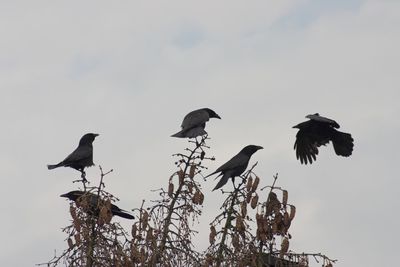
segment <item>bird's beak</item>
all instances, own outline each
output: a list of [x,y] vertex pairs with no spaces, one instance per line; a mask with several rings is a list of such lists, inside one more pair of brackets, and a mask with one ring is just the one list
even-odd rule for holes
[[264,148],[261,146],[256,147],[259,149],[257,150],[262,149]]
[[217,113],[215,117],[216,118],[221,119],[221,118]]
[[60,197],[66,197],[67,199],[67,193],[60,195]]
[[99,136],[99,134],[94,134],[95,137]]
[[299,128],[298,125],[296,125],[291,128]]

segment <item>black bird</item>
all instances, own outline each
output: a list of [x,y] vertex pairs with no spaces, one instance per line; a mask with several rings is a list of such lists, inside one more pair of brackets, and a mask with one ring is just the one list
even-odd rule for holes
[[232,182],[234,182],[234,178],[241,175],[246,169],[248,165],[251,156],[258,150],[264,147],[253,145],[249,145],[244,147],[241,151],[227,162],[218,168],[217,170],[205,177],[206,178],[219,172],[221,172],[217,177],[217,178],[221,175],[223,175],[213,190],[213,191],[218,189],[225,185],[228,182],[229,178],[232,178]]
[[78,147],[69,155],[65,159],[59,163],[54,165],[47,165],[49,170],[60,167],[70,167],[76,169],[82,173],[82,177],[85,181],[85,175],[84,168],[94,165],[93,160],[93,148],[92,144],[94,140],[99,134],[89,133],[83,136],[80,140]]
[[171,137],[186,138],[193,138],[207,134],[208,133],[204,130],[207,121],[211,118],[216,118],[221,119],[221,117],[212,110],[208,108],[203,108],[201,109],[195,110],[187,114],[184,118],[181,126],[182,130],[175,134],[171,135]]
[[296,135],[296,140],[293,148],[296,150],[296,157],[300,160],[301,164],[305,164],[309,163],[312,164],[313,160],[315,161],[318,154],[318,147],[325,145],[332,141],[333,146],[336,154],[340,156],[348,157],[352,154],[354,143],[351,134],[338,131],[334,128],[340,128],[339,124],[335,121],[321,116],[317,113],[306,116],[309,120],[292,127],[300,129],[299,130]]
[[[59,197],[64,197],[69,199],[77,203],[78,206],[81,205],[80,203],[85,200],[88,202],[88,208],[87,212],[92,215],[98,216],[100,212],[100,208],[102,204],[103,203],[99,203],[99,199],[98,195],[88,192],[81,191],[75,190],[76,191],[71,191],[65,194],[63,194]],[[121,209],[117,206],[113,204],[111,204],[111,213],[114,217],[114,215],[119,216],[123,218],[130,219],[134,219],[134,216],[133,216],[126,211],[125,211]]]

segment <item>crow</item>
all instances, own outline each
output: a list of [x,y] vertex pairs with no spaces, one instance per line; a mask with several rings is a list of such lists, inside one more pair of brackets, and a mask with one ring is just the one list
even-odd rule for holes
[[258,150],[264,148],[256,145],[249,145],[244,147],[241,151],[227,162],[218,168],[217,170],[205,177],[206,178],[219,172],[221,173],[217,177],[217,179],[220,175],[224,175],[220,179],[220,180],[212,191],[216,190],[220,188],[226,184],[231,177],[234,183],[234,178],[241,175],[246,169],[248,165],[251,156]]
[[46,165],[49,170],[60,167],[70,167],[75,169],[81,172],[83,180],[86,181],[85,176],[84,167],[94,166],[93,159],[93,148],[92,144],[94,140],[99,134],[89,133],[83,136],[80,140],[78,147],[69,155],[65,159],[59,163],[54,165]]
[[[97,216],[99,215],[101,206],[104,205],[104,200],[101,200],[99,204],[99,199],[98,195],[88,192],[81,191],[75,190],[76,191],[71,191],[67,193],[60,195],[60,197],[64,197],[70,199],[70,200],[75,202],[78,206],[82,206],[82,201],[87,201],[87,213],[91,215]],[[111,204],[111,213],[114,217],[114,215],[119,216],[123,218],[130,219],[134,219],[134,216],[133,216],[126,211],[125,211],[121,209],[117,206],[113,204]]]
[[208,133],[204,130],[207,121],[211,118],[216,118],[221,119],[221,117],[212,110],[208,108],[203,108],[201,109],[195,110],[187,114],[184,118],[181,126],[182,130],[175,134],[171,135],[171,137],[186,138],[193,138],[207,134]]
[[340,156],[348,157],[352,154],[354,143],[351,134],[338,131],[336,129],[340,128],[339,124],[335,121],[321,116],[317,113],[306,116],[309,120],[292,127],[300,129],[299,130],[296,135],[296,140],[294,144],[294,148],[296,151],[296,157],[300,160],[301,164],[305,164],[309,163],[312,164],[313,160],[315,161],[318,154],[318,147],[325,145],[332,141],[333,146],[336,154]]

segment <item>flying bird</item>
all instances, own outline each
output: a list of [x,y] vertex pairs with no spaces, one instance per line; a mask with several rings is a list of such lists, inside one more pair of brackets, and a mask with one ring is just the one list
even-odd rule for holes
[[[100,212],[101,205],[104,205],[104,200],[101,200],[100,204],[98,195],[88,192],[81,191],[75,190],[61,195],[60,197],[64,197],[70,199],[70,200],[75,202],[78,206],[82,206],[82,201],[87,201],[87,212],[92,215],[98,216]],[[117,216],[128,219],[134,219],[134,216],[130,214],[126,211],[121,209],[117,206],[113,204],[111,204],[111,214]]]
[[94,140],[99,134],[89,133],[83,136],[80,140],[78,147],[69,155],[65,159],[59,163],[54,165],[47,165],[49,170],[60,167],[70,167],[75,169],[81,172],[83,180],[86,180],[85,175],[84,168],[94,165],[93,160],[93,148],[92,144]]
[[211,118],[216,118],[221,119],[221,117],[212,110],[208,108],[203,108],[201,109],[195,110],[187,114],[184,118],[181,127],[183,129],[175,134],[171,135],[171,137],[186,138],[193,138],[207,134],[205,130],[205,126],[207,121]]
[[335,121],[321,116],[317,113],[306,116],[309,120],[292,127],[300,129],[299,130],[296,135],[296,140],[293,148],[296,150],[296,157],[300,160],[301,164],[305,164],[314,162],[318,153],[318,147],[325,145],[332,141],[333,146],[336,154],[340,156],[348,157],[352,154],[354,143],[351,134],[338,131],[336,129],[340,128],[339,124]]
[[251,156],[258,150],[264,148],[256,145],[249,145],[244,147],[241,151],[227,162],[218,168],[217,170],[205,177],[206,178],[219,172],[221,173],[216,177],[218,178],[221,174],[222,176],[219,181],[215,187],[212,191],[216,190],[220,188],[226,184],[231,177],[234,183],[234,178],[241,175],[246,169],[248,165]]

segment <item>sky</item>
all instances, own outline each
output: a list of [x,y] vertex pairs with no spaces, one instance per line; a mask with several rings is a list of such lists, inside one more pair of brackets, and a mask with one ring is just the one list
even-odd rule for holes
[[[175,171],[173,153],[182,152],[188,141],[169,137],[179,130],[182,119],[189,111],[204,107],[213,108],[223,120],[210,120],[206,129],[211,137],[209,154],[217,159],[208,165],[210,171],[220,166],[246,145],[255,144],[265,147],[254,155],[250,163],[259,162],[255,172],[261,177],[261,185],[271,184],[274,173],[279,173],[278,185],[289,191],[289,201],[297,207],[296,217],[290,230],[293,237],[289,248],[297,252],[320,252],[338,260],[337,266],[391,266],[398,249],[399,229],[399,179],[400,89],[400,30],[400,1],[380,0],[318,1],[314,0],[204,1],[47,1],[0,1],[0,116],[2,122],[0,160],[0,197],[3,204],[0,251],[0,266],[31,266],[51,259],[55,250],[60,251],[67,246],[61,228],[69,224],[68,202],[58,196],[77,187],[72,181],[77,178],[77,172],[66,167],[48,171],[45,164],[58,162],[75,149],[81,136],[89,131],[101,134],[94,142],[94,162],[106,170],[115,169],[106,179],[106,189],[120,198],[118,205],[128,210],[139,206],[144,198],[148,201],[157,197],[151,190],[167,185],[169,176]],[[316,112],[336,120],[344,131],[353,134],[355,145],[351,158],[336,157],[331,146],[322,148],[316,162],[310,166],[302,165],[296,160],[293,146],[296,130],[291,127],[305,120],[304,116]],[[215,204],[224,201],[221,192],[211,192],[216,182],[211,178],[202,184],[205,195],[204,212],[196,229],[208,236],[209,221],[220,211]],[[88,176],[95,182],[99,175],[98,167],[87,169]],[[208,242],[200,234],[196,239],[199,248],[205,248]],[[130,223],[122,222],[129,230]]]

